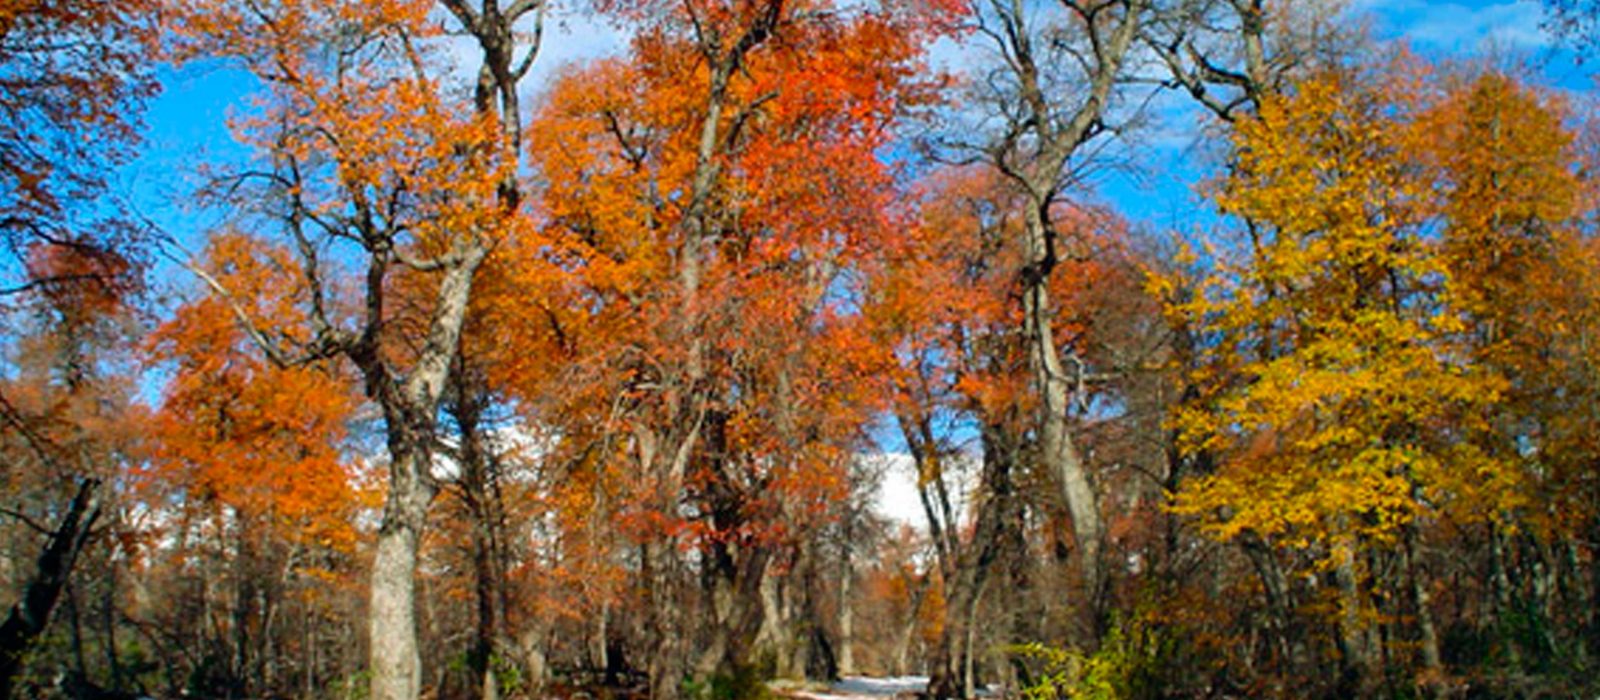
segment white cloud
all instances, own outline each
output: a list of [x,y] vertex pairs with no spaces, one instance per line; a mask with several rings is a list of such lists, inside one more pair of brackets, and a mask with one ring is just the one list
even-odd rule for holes
[[867,457],[880,462],[882,474],[873,503],[875,512],[896,523],[908,525],[920,531],[925,531],[927,526],[918,493],[916,471],[911,457],[903,453],[888,453]]
[[[871,466],[881,470],[873,505],[875,511],[892,522],[906,525],[925,534],[928,529],[927,518],[920,500],[917,471],[912,456],[903,452],[882,452],[861,456],[876,463]],[[978,472],[978,456],[963,454],[945,460],[946,472],[944,476],[957,529],[961,529],[973,516],[968,507]]]

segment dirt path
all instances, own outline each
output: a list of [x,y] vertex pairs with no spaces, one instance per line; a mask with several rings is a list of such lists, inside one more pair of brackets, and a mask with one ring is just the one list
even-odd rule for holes
[[805,689],[796,689],[783,694],[804,700],[861,700],[867,698],[878,698],[909,697],[925,692],[929,679],[925,676],[904,676],[886,678],[864,677],[846,677],[833,683],[827,690]]

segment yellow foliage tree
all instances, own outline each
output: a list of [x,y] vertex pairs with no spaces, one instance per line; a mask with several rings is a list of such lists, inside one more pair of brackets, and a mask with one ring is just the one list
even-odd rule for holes
[[[1266,99],[1257,117],[1239,122],[1230,173],[1215,184],[1211,196],[1222,211],[1245,223],[1237,248],[1217,251],[1218,271],[1198,297],[1168,310],[1203,333],[1209,358],[1202,380],[1217,387],[1210,400],[1182,408],[1174,419],[1184,448],[1217,456],[1217,470],[1192,481],[1175,498],[1176,511],[1199,518],[1203,529],[1219,540],[1249,539],[1294,552],[1336,582],[1340,646],[1346,674],[1370,683],[1377,671],[1378,654],[1373,591],[1399,581],[1376,581],[1375,556],[1401,561],[1418,609],[1426,610],[1426,591],[1409,556],[1418,521],[1449,511],[1483,518],[1513,507],[1521,492],[1518,473],[1467,436],[1483,432],[1485,409],[1500,400],[1506,381],[1496,372],[1452,351],[1448,341],[1464,330],[1464,318],[1446,303],[1452,270],[1437,244],[1438,213],[1429,170],[1412,157],[1409,106],[1381,88],[1348,73],[1330,73],[1301,84],[1292,94]],[[1424,664],[1438,669],[1437,640],[1425,615],[1420,622]]]

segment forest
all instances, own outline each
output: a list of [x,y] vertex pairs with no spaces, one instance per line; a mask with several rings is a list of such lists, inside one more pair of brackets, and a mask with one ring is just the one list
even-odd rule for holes
[[[1329,0],[569,0],[0,0],[0,607],[0,698],[398,700],[835,700],[830,681],[913,677],[918,698],[1575,698],[1600,696],[1600,45],[1600,2],[1396,3]],[[1481,42],[1441,44],[1439,28],[1487,16]],[[155,129],[225,134],[220,145],[152,137]]]

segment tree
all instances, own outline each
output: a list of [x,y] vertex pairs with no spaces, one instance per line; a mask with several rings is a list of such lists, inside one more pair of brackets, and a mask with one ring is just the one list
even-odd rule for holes
[[987,127],[967,130],[944,140],[949,159],[987,164],[1017,190],[1022,224],[1015,234],[1023,244],[1024,261],[1017,269],[1021,308],[1017,327],[1029,340],[1029,362],[1032,369],[1034,464],[1059,493],[1074,534],[1073,550],[1088,598],[1100,585],[1100,560],[1104,531],[1098,495],[1080,445],[1071,433],[1070,411],[1078,381],[1069,364],[1082,369],[1082,358],[1061,338],[1048,281],[1059,266],[1081,255],[1084,247],[1056,217],[1081,180],[1088,144],[1107,137],[1109,124],[1116,123],[1125,93],[1120,89],[1135,72],[1130,62],[1142,28],[1159,9],[1154,2],[1061,2],[1044,14],[1015,1],[974,3],[971,28],[1003,58],[984,69],[984,80],[974,81],[971,97]]
[[[222,298],[204,295],[178,307],[148,338],[149,363],[171,373],[157,414],[151,422],[147,463],[130,475],[145,509],[168,516],[159,536],[178,545],[147,552],[147,577],[160,582],[171,604],[147,610],[155,624],[189,633],[206,646],[185,670],[192,690],[220,693],[266,693],[278,686],[279,655],[300,642],[302,635],[272,623],[297,606],[310,610],[309,589],[354,554],[360,534],[354,523],[358,510],[371,505],[358,488],[360,466],[347,457],[356,396],[332,360],[285,368],[262,359]],[[258,331],[280,337],[304,320],[301,313],[309,290],[292,272],[293,253],[241,235],[217,235],[199,265],[221,285],[254,305],[245,313]],[[197,568],[210,572],[197,595],[218,600],[186,600],[185,572]],[[226,626],[185,614],[196,608],[228,611]],[[308,658],[298,659],[308,679],[314,674]]]
[[1448,296],[1467,324],[1455,343],[1474,363],[1503,375],[1507,384],[1486,431],[1475,438],[1521,477],[1522,499],[1489,523],[1486,565],[1491,574],[1485,597],[1501,621],[1525,614],[1538,620],[1543,632],[1507,643],[1514,658],[1524,646],[1530,660],[1551,655],[1559,646],[1556,630],[1572,628],[1561,620],[1557,578],[1582,575],[1556,553],[1581,524],[1593,518],[1592,493],[1587,484],[1593,452],[1579,435],[1593,419],[1586,406],[1588,351],[1582,348],[1595,291],[1587,265],[1590,245],[1582,221],[1593,184],[1584,174],[1564,102],[1499,71],[1467,69],[1458,75],[1445,74],[1441,94],[1417,117],[1414,137],[1420,157],[1435,179],[1439,213],[1446,219],[1438,250],[1449,273]]
[[93,499],[99,484],[91,480],[84,480],[57,528],[47,533],[50,541],[39,558],[34,575],[29,579],[21,599],[10,610],[0,628],[0,697],[12,697],[14,680],[30,647],[44,630],[70,575],[77,556],[83,549],[99,513],[99,506]]
[[1425,234],[1435,222],[1426,173],[1410,164],[1405,112],[1385,92],[1349,74],[1336,73],[1299,84],[1294,95],[1264,100],[1259,116],[1239,123],[1234,166],[1213,194],[1222,210],[1252,224],[1235,249],[1244,261],[1216,278],[1183,313],[1202,324],[1212,364],[1208,372],[1225,387],[1212,403],[1186,408],[1177,418],[1186,448],[1218,455],[1217,471],[1190,482],[1178,495],[1178,512],[1200,517],[1211,536],[1229,540],[1247,538],[1273,548],[1311,552],[1316,566],[1331,572],[1339,592],[1337,625],[1347,682],[1370,685],[1378,676],[1379,641],[1367,589],[1389,586],[1376,562],[1398,556],[1416,612],[1424,666],[1437,675],[1441,662],[1422,570],[1415,557],[1419,523],[1451,513],[1460,522],[1490,518],[1521,501],[1521,476],[1501,456],[1468,438],[1488,428],[1485,418],[1506,389],[1504,374],[1443,349],[1462,328],[1461,311],[1440,281],[1453,272]]
[[[881,343],[892,348],[898,361],[893,374],[894,415],[917,474],[917,484],[935,556],[926,577],[939,585],[942,617],[931,653],[930,691],[949,697],[968,697],[973,689],[979,608],[996,572],[1014,567],[1026,558],[1023,511],[1032,501],[1023,495],[1018,437],[1028,410],[1026,351],[1013,332],[1018,312],[1010,302],[1021,257],[1014,240],[1020,224],[1018,195],[990,173],[976,168],[935,174],[919,225],[874,286],[872,312]],[[994,629],[1003,642],[1010,642],[1011,629]],[[964,489],[964,481],[976,475],[976,488]],[[963,430],[977,432],[976,438],[963,436]],[[957,500],[965,490],[968,502]]]
[[[92,542],[108,541],[103,534],[120,529],[116,490],[104,488],[131,462],[135,440],[147,416],[130,402],[134,383],[126,359],[133,329],[133,290],[116,282],[129,280],[120,267],[131,263],[112,252],[37,243],[29,247],[28,269],[38,282],[17,294],[6,314],[5,369],[0,384],[0,450],[7,462],[3,483],[11,559],[38,560],[32,572],[15,574],[20,626],[9,627],[8,654],[22,654],[41,634],[80,554],[99,564],[116,556],[120,547],[86,547]],[[66,589],[67,609],[76,614],[79,600],[92,591],[112,600],[114,570]],[[116,673],[114,636],[108,633],[100,640],[111,653],[112,685],[122,685]],[[107,277],[79,275],[81,269],[100,270],[109,266],[117,273]],[[71,630],[73,647],[82,649],[82,636],[75,622]],[[73,673],[88,676],[88,664],[76,663]],[[36,546],[38,534],[48,538]]]
[[[808,572],[816,561],[802,544],[829,501],[843,495],[843,475],[878,396],[871,390],[877,358],[852,307],[853,277],[871,263],[873,244],[896,236],[892,172],[879,158],[904,110],[927,99],[919,68],[920,43],[948,8],[915,4],[840,8],[769,3],[698,3],[618,7],[629,20],[646,20],[627,58],[602,62],[563,78],[537,122],[532,147],[545,178],[540,205],[549,218],[552,240],[568,242],[583,265],[579,295],[593,312],[580,326],[558,325],[586,359],[574,374],[602,388],[575,392],[596,408],[587,419],[610,427],[585,429],[605,459],[621,461],[631,479],[617,508],[640,549],[652,696],[672,697],[688,668],[704,676],[746,674],[758,652],[790,659],[804,639],[772,615],[759,592],[784,570]],[[707,631],[700,641],[687,633],[686,550],[696,552]],[[540,333],[561,314],[540,313]],[[810,595],[806,586],[789,586],[794,595]]]
[[1185,92],[1192,102],[1226,125],[1257,111],[1265,97],[1285,92],[1294,81],[1358,55],[1364,38],[1360,30],[1339,16],[1347,12],[1345,4],[1337,1],[1277,2],[1266,0],[1192,0],[1179,3],[1156,15],[1141,28],[1140,42],[1159,59],[1158,74],[1165,73],[1164,85]]
[[[894,416],[915,467],[945,608],[938,643],[933,650],[933,676],[945,685],[934,690],[963,698],[973,691],[979,672],[1005,673],[981,653],[986,648],[1055,636],[1088,637],[1079,620],[1061,620],[1051,572],[1037,560],[1063,560],[1077,539],[1050,474],[1029,469],[1038,447],[1029,439],[1037,407],[1026,337],[1016,332],[1023,312],[1015,303],[1026,257],[1020,241],[1027,199],[1015,183],[989,168],[968,166],[939,171],[928,177],[919,223],[872,284],[869,309],[880,343],[893,349],[898,363],[891,374]],[[1118,303],[1140,304],[1140,274],[1127,246],[1125,225],[1107,210],[1060,203],[1050,215],[1085,254],[1062,262],[1047,281],[1054,303],[1050,320],[1065,350],[1084,364],[1075,375],[1077,400],[1067,409],[1075,431],[1094,413],[1099,422],[1116,422],[1115,396],[1107,379],[1127,365],[1110,350],[1119,343]],[[1145,303],[1147,318],[1154,319],[1155,305]]]
[[[135,229],[124,220],[95,210],[105,189],[105,169],[126,162],[137,142],[138,114],[155,89],[149,57],[157,38],[154,3],[10,2],[0,8],[0,239],[11,259],[0,273],[8,350],[29,342],[57,372],[54,378],[39,376],[8,377],[0,391],[10,474],[6,498],[17,516],[39,504],[24,504],[28,497],[60,490],[47,479],[30,478],[48,473],[75,483],[76,496],[56,492],[48,509],[61,513],[34,573],[5,627],[3,695],[9,693],[22,653],[41,634],[104,501],[96,474],[108,472],[113,465],[92,463],[90,446],[111,435],[96,432],[108,422],[85,407],[98,400],[115,401],[93,365],[110,319],[121,316],[144,271],[134,258]],[[42,321],[37,325],[17,321],[32,316]]]
[[451,66],[433,3],[318,2],[288,0],[261,5],[198,2],[181,7],[178,20],[182,58],[227,58],[252,74],[265,88],[264,112],[245,122],[240,137],[263,155],[260,167],[231,178],[221,193],[250,193],[253,231],[284,240],[297,253],[293,265],[304,281],[303,324],[279,336],[269,336],[243,311],[237,294],[202,272],[214,292],[226,299],[268,360],[285,368],[338,356],[355,366],[368,397],[381,410],[389,459],[387,490],[370,587],[369,644],[373,699],[416,698],[422,689],[413,588],[419,542],[435,487],[432,470],[439,413],[477,272],[496,244],[512,236],[519,225],[521,118],[517,90],[539,47],[519,29],[541,16],[542,2],[523,0],[472,7],[462,1],[441,3],[458,32],[472,38],[477,80],[468,99],[448,84]]

